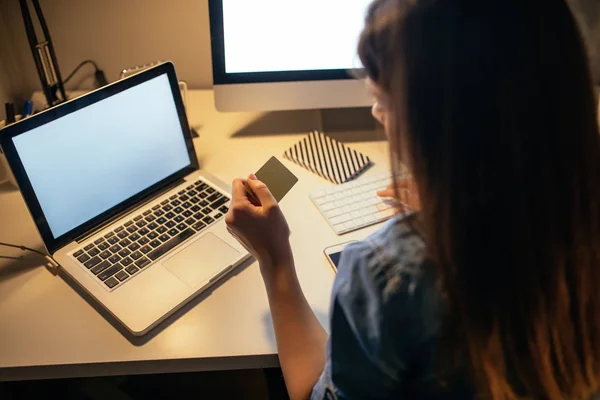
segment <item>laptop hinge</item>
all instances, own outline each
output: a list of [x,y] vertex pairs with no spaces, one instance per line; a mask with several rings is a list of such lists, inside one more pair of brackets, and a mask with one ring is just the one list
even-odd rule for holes
[[137,209],[142,208],[148,203],[161,196],[165,193],[180,185],[186,181],[183,178],[170,184],[157,192],[146,198],[140,200],[137,204],[126,209],[114,216],[97,227],[91,231],[89,231],[75,239],[76,242],[79,243],[83,242],[96,234],[107,226],[122,218],[126,215],[133,212]]

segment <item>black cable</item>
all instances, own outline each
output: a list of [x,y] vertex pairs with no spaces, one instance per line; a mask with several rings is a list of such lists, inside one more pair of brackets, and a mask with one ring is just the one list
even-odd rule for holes
[[67,77],[63,82],[63,84],[69,83],[67,82],[72,79],[75,74],[84,66],[87,64],[91,64],[94,66],[96,74],[100,70],[98,66],[95,61],[91,60],[85,60],[78,65]]
[[34,249],[24,246],[16,245],[0,242],[0,246],[4,246],[8,247],[15,248],[19,249],[23,251],[30,251],[38,254],[43,256],[44,257],[50,257],[49,255]]
[[21,260],[22,258],[22,256],[17,257],[7,256],[0,256],[0,259],[6,259],[17,260]]

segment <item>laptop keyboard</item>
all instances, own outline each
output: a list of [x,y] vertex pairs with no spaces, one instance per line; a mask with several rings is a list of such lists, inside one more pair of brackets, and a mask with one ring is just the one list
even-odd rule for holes
[[159,204],[135,216],[130,220],[99,239],[74,252],[73,256],[109,288],[113,289],[192,236],[225,216],[228,210],[226,204],[230,199],[202,181],[198,181]]

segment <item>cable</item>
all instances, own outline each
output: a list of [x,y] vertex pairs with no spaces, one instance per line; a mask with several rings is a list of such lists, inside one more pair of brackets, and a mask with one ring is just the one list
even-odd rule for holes
[[8,247],[15,248],[19,249],[23,251],[30,251],[38,254],[44,257],[47,257],[48,255],[44,253],[34,249],[24,246],[16,245],[0,242],[0,246],[4,246]]
[[63,82],[65,84],[69,82],[73,77],[81,68],[87,64],[92,64],[94,67],[96,72],[99,71],[98,65],[92,60],[85,60],[78,65],[67,77]]
[[[23,251],[29,251],[38,254],[42,256],[49,262],[50,266],[46,264],[46,267],[55,277],[58,273],[58,269],[59,265],[57,261],[50,255],[46,254],[35,249],[20,245],[8,244],[9,243],[0,242],[0,246],[4,246],[19,249]],[[0,256],[0,259],[7,259],[20,260],[24,257],[21,256],[19,257],[5,256]]]

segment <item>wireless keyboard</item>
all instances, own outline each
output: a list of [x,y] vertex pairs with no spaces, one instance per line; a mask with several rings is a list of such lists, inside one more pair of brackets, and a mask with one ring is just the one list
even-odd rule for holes
[[391,183],[391,172],[386,171],[369,175],[359,179],[312,192],[310,198],[328,222],[334,231],[339,235],[346,233],[387,220],[396,213],[394,201],[377,197],[376,191],[387,188]]

